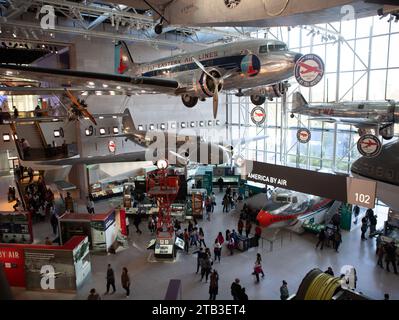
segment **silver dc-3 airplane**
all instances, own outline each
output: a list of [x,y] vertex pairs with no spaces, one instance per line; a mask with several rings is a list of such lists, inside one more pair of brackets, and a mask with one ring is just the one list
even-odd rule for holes
[[[122,41],[116,46],[115,67],[115,74],[107,74],[74,70],[54,69],[38,67],[0,64],[0,78],[20,78],[43,82],[54,87],[26,88],[1,88],[2,95],[25,94],[51,94],[67,90],[73,93],[85,95],[90,93],[115,95],[150,94],[167,94],[181,96],[183,104],[190,108],[195,106],[199,100],[203,101],[207,98],[213,98],[213,114],[216,119],[218,104],[218,95],[223,90],[237,90],[239,95],[251,95],[251,101],[256,105],[264,104],[266,98],[280,97],[284,92],[286,86],[282,83],[292,77],[296,63],[301,58],[302,54],[290,51],[284,42],[272,40],[260,40],[256,39],[217,46],[199,51],[162,59],[149,63],[139,64],[135,63],[126,44]],[[302,73],[311,72],[312,67],[301,62]]]
[[378,128],[380,135],[387,140],[391,139],[394,135],[394,124],[399,122],[399,104],[392,100],[384,101],[357,101],[349,102],[327,103],[315,105],[309,105],[300,92],[294,92],[292,100],[292,116],[295,113],[312,117],[312,120],[318,120],[330,122],[337,122],[355,125],[359,130],[363,129]]

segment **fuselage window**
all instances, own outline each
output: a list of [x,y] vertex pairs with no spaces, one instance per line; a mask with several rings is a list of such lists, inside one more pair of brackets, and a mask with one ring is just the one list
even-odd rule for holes
[[268,46],[268,50],[271,52],[283,51],[287,51],[288,49],[286,45],[284,44],[269,44]]
[[260,46],[259,51],[259,53],[267,53],[268,51],[268,46],[266,45],[262,46]]

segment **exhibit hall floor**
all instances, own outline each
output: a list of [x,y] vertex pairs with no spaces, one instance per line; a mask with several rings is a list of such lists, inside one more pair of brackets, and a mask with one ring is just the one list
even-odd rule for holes
[[[295,293],[307,272],[316,267],[326,270],[330,265],[337,276],[343,265],[355,265],[358,277],[357,290],[374,299],[383,299],[384,293],[389,293],[392,299],[399,299],[399,276],[382,269],[376,265],[375,238],[364,241],[360,241],[360,220],[364,213],[362,209],[358,225],[352,224],[351,232],[343,231],[343,242],[337,254],[332,248],[316,249],[317,236],[312,234],[296,235],[283,230],[277,233],[272,249],[269,241],[263,240],[258,248],[252,248],[245,252],[235,251],[234,255],[230,256],[227,247],[223,246],[221,262],[214,262],[213,267],[219,272],[219,292],[217,299],[231,299],[230,286],[235,278],[239,278],[250,299],[279,299],[279,290],[282,279],[287,281],[290,294]],[[137,234],[131,220],[130,227],[129,247],[110,255],[91,255],[92,273],[76,294],[36,292],[18,288],[11,288],[16,299],[86,299],[91,288],[96,288],[102,299],[126,299],[120,280],[122,268],[127,266],[131,280],[131,293],[129,299],[163,299],[170,279],[180,279],[182,283],[182,298],[191,300],[208,299],[209,282],[200,281],[200,275],[196,273],[196,255],[192,254],[196,247],[191,248],[189,254],[179,251],[174,262],[154,262],[153,251],[146,250],[146,246],[152,237],[147,227],[147,221],[143,220],[140,226],[142,234]],[[199,220],[199,226],[203,228],[205,233],[205,241],[213,254],[213,243],[219,231],[236,229],[238,217],[238,213],[222,213],[221,193],[217,192],[217,205],[210,221]],[[33,224],[35,243],[43,243],[46,236],[52,238],[50,221]],[[112,295],[104,295],[106,282],[107,263],[110,263],[116,274],[116,293]],[[257,285],[252,272],[257,252],[262,254],[265,276]],[[0,177],[1,209],[8,207],[6,195],[8,185],[13,183],[11,177]],[[387,215],[387,207],[378,206],[375,211],[378,215],[378,228],[382,227]],[[104,212],[111,206],[107,200],[95,203],[96,212]],[[261,236],[270,240],[273,236],[271,230]],[[87,212],[83,202],[79,206],[79,212]]]

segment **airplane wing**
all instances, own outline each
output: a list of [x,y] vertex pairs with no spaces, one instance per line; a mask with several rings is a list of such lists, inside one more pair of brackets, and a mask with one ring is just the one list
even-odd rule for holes
[[[130,95],[136,93],[159,93],[174,94],[179,85],[177,81],[170,79],[165,79],[149,77],[133,77],[122,75],[90,72],[62,69],[54,69],[31,66],[25,66],[0,64],[0,79],[12,76],[13,78],[17,78],[23,80],[32,80],[54,84],[59,88],[51,88],[52,91],[64,89],[69,87],[90,90],[91,92],[95,91],[108,92],[113,91],[114,94],[119,94]],[[12,90],[8,86],[6,90]],[[28,88],[34,90],[34,88]]]
[[374,127],[379,124],[377,123],[366,119],[352,118],[338,118],[318,117],[311,117],[313,118],[309,118],[309,120],[314,120],[327,122],[344,124],[353,125],[359,128],[367,128]]
[[43,161],[38,164],[45,165],[49,165],[60,166],[67,165],[84,164],[88,165],[102,163],[130,162],[142,161],[146,161],[145,156],[147,150],[143,150],[139,151],[120,154],[116,154],[118,155],[111,154],[103,156],[83,157],[72,158],[66,159],[53,160]]

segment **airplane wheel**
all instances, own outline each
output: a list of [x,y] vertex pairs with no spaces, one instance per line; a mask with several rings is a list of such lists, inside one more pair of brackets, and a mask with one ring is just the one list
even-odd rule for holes
[[155,33],[159,35],[160,34],[162,33],[163,29],[163,28],[162,24],[157,24],[154,28]]
[[255,105],[263,105],[265,103],[266,99],[266,97],[265,96],[255,95],[251,95],[250,100],[251,98],[251,102]]
[[191,108],[195,106],[198,102],[198,97],[194,97],[189,95],[182,95],[182,101],[185,106],[189,108]]

